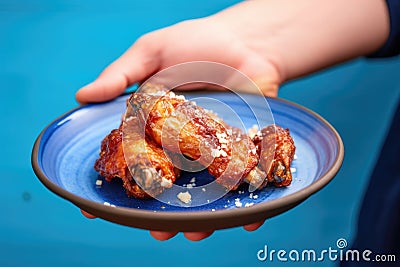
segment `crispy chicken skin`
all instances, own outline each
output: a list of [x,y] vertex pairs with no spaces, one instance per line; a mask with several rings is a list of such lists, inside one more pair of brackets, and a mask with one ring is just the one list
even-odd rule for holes
[[[139,127],[138,118],[128,103],[126,112],[119,128],[112,130],[110,134],[102,141],[101,147],[100,156],[95,163],[95,170],[108,181],[115,177],[120,177],[123,181],[123,185],[128,195],[138,198],[147,198],[160,194],[164,189],[172,186],[179,174],[179,170],[174,167],[167,155],[165,155],[163,149],[150,139],[144,137],[142,131]],[[133,179],[132,174],[134,175],[135,179]]]
[[177,160],[173,165],[170,158],[165,152],[172,156],[181,155],[196,161],[201,165],[207,168],[210,174],[216,178],[217,182],[229,190],[234,190],[245,181],[256,190],[264,187],[269,183],[279,187],[289,185],[292,179],[290,165],[295,153],[295,148],[293,140],[288,130],[275,125],[268,126],[261,130],[252,138],[237,128],[231,127],[215,114],[196,105],[182,96],[178,96],[161,85],[146,84],[139,91],[131,95],[127,103],[127,110],[119,128],[112,131],[103,141],[101,145],[100,157],[95,164],[95,169],[109,181],[114,177],[121,178],[128,195],[140,198],[146,198],[160,194],[166,188],[171,187],[179,175],[179,171],[174,164],[184,170]]
[[258,161],[258,157],[254,143],[246,136],[242,134],[234,134],[231,128],[222,123],[220,119],[216,119],[210,116],[209,112],[194,103],[174,94],[173,92],[164,91],[165,95],[144,93],[137,93],[132,95],[130,102],[139,115],[140,120],[148,135],[158,144],[166,149],[177,153],[181,153],[187,157],[196,160],[202,165],[207,167],[210,174],[216,178],[218,183],[230,190],[236,189],[247,175],[256,165]]
[[292,178],[292,174],[290,168],[291,163],[294,157],[295,149],[294,141],[290,135],[289,129],[283,129],[282,127],[275,125],[269,125],[261,130],[259,133],[254,136],[253,141],[257,148],[257,152],[260,158],[259,163],[263,171],[267,173],[267,178],[264,184],[268,182],[272,183],[278,187],[287,186],[291,184]]

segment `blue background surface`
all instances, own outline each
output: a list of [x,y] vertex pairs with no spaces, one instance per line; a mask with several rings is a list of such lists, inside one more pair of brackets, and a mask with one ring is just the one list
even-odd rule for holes
[[[400,92],[400,59],[371,60],[359,59],[284,85],[280,92],[280,96],[303,105],[315,111],[332,123],[342,136],[345,146],[345,158],[341,171],[328,186],[295,209],[270,220],[256,232],[249,233],[239,228],[220,231],[202,242],[194,243],[185,240],[181,234],[166,243],[152,240],[148,232],[116,225],[105,221],[85,219],[73,205],[51,193],[35,177],[30,164],[30,154],[35,139],[42,129],[56,117],[77,106],[73,96],[76,90],[96,77],[103,68],[117,57],[142,34],[183,20],[209,15],[236,2],[227,0],[207,1],[113,1],[25,1],[1,0],[0,5],[0,51],[1,125],[0,138],[2,142],[0,157],[1,178],[0,193],[1,212],[0,227],[0,266],[138,266],[245,266],[276,266],[297,265],[299,263],[259,262],[255,254],[266,245],[271,249],[311,249],[320,250],[335,247],[336,239],[344,238],[351,242],[354,235],[358,209],[372,168],[377,156]],[[327,261],[323,266],[332,266],[336,263]]]

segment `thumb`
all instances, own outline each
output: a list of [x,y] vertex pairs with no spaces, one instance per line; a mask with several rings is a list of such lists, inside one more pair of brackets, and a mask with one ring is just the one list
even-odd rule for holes
[[149,34],[139,39],[122,55],[102,72],[96,80],[80,89],[76,94],[76,99],[79,103],[100,102],[110,100],[122,94],[126,88],[135,83],[143,80],[157,71],[160,65],[159,56],[158,56],[160,48],[158,44],[163,43],[157,41],[158,35],[152,35],[151,38]]

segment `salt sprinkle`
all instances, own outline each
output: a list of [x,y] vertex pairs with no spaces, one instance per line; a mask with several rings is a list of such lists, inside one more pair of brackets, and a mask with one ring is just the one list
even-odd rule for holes
[[235,204],[236,207],[238,208],[242,207],[242,203],[240,201],[236,201]]
[[255,137],[255,136],[259,130],[258,125],[254,124],[251,128],[248,129],[248,134],[251,139]]
[[169,180],[163,177],[162,176],[162,180],[160,185],[165,188],[170,188],[172,186],[172,182]]
[[187,191],[185,192],[180,192],[177,196],[178,199],[182,202],[186,204],[188,204],[191,200],[191,194]]

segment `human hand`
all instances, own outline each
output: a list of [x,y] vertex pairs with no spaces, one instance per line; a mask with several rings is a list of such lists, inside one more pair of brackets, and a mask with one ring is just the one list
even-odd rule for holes
[[343,0],[331,2],[324,2],[317,0],[305,0],[293,2],[288,0],[270,1],[246,1],[206,18],[187,21],[147,34],[140,38],[119,58],[104,70],[97,79],[79,90],[75,98],[81,103],[107,101],[119,95],[129,86],[144,80],[158,71],[179,63],[193,61],[211,61],[225,64],[241,71],[253,80],[265,95],[276,96],[279,85],[285,81],[302,76],[343,61],[374,52],[383,45],[388,36],[389,24],[386,7],[384,1],[376,0],[360,5],[358,1]]
[[276,96],[280,79],[276,67],[267,59],[260,57],[259,53],[247,47],[244,41],[240,40],[224,20],[220,21],[213,17],[182,22],[167,28],[146,34],[140,38],[120,57],[106,68],[95,81],[80,89],[76,95],[78,102],[82,103],[107,101],[119,95],[130,85],[143,81],[154,73],[166,68],[180,63],[194,61],[208,61],[226,64],[244,73],[256,82],[266,96]]
[[[204,239],[212,235],[214,231],[210,231],[208,232],[185,232],[184,235],[188,240],[193,241],[199,241]],[[178,234],[178,232],[172,232],[154,231],[150,231],[151,236],[155,239],[160,241],[164,241],[168,240],[172,238]],[[247,231],[251,232],[256,230],[261,227],[264,223],[264,221],[260,222],[259,222],[243,226],[243,228]],[[81,213],[86,217],[90,219],[93,219],[97,217],[83,210],[81,210]]]

